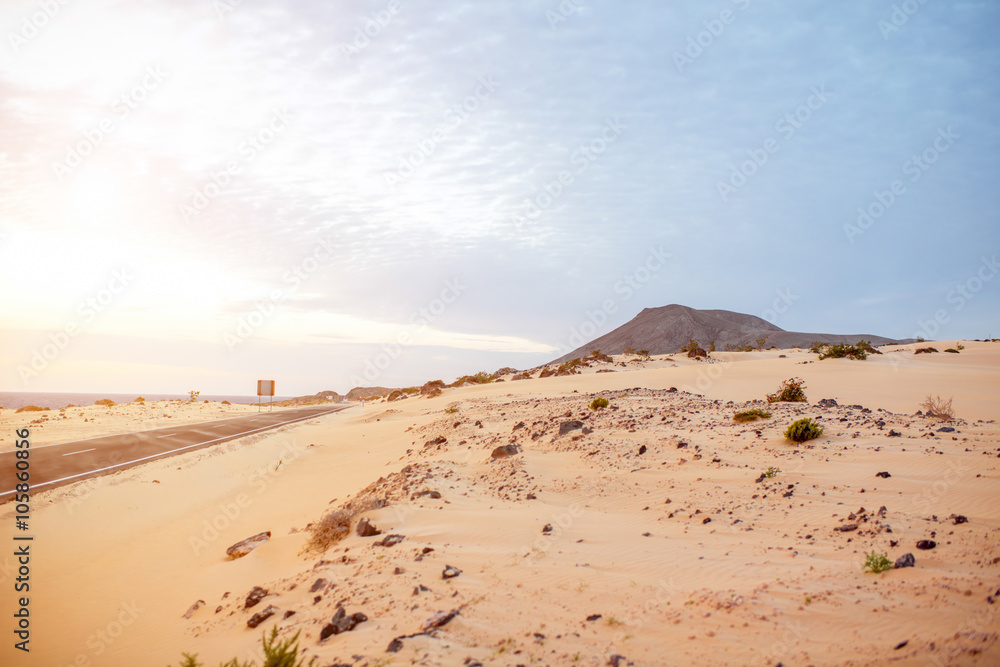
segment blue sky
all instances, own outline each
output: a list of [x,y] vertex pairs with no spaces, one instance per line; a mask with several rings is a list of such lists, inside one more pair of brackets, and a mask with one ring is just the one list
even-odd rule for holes
[[0,309],[3,314],[0,389],[7,391],[185,391],[253,393],[256,378],[275,378],[283,395],[368,384],[405,385],[503,366],[531,367],[567,352],[579,331],[601,336],[646,308],[675,303],[758,314],[789,330],[944,338],[1000,336],[998,109],[1000,7],[990,2],[628,2],[243,1],[5,2],[0,17]]

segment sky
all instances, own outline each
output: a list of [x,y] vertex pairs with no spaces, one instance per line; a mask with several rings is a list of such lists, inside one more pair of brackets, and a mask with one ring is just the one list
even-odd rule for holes
[[0,17],[0,391],[256,393],[256,379],[274,379],[280,396],[347,390],[356,385],[407,386],[496,368],[537,366],[622,325],[645,308],[675,303],[758,315],[787,330],[935,339],[1000,337],[1000,160],[1000,41],[1000,5],[994,2],[748,0],[599,2],[592,0],[490,2],[247,0],[3,1]]

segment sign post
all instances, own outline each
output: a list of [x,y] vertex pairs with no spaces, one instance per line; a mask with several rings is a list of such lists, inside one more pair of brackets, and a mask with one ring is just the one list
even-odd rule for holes
[[269,413],[271,410],[271,403],[275,394],[275,382],[272,380],[259,380],[257,384],[258,406],[258,412],[260,412],[260,396],[266,396],[270,397],[269,404]]

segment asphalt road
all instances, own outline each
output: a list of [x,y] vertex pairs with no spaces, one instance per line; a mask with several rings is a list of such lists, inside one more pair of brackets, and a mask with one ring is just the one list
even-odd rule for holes
[[[92,438],[84,440],[28,448],[31,491],[42,490],[85,479],[123,470],[133,466],[176,454],[220,443],[240,437],[342,410],[349,406],[332,407],[312,407],[274,412],[261,412],[223,420],[183,425],[140,432]],[[0,504],[13,498],[16,482],[16,451],[0,452]]]

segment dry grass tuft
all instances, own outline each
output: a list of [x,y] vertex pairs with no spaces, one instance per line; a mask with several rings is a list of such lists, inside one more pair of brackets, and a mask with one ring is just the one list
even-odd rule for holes
[[954,419],[954,411],[952,405],[953,398],[943,399],[939,396],[932,397],[928,395],[921,404],[921,407],[924,411],[926,416],[946,420]]

